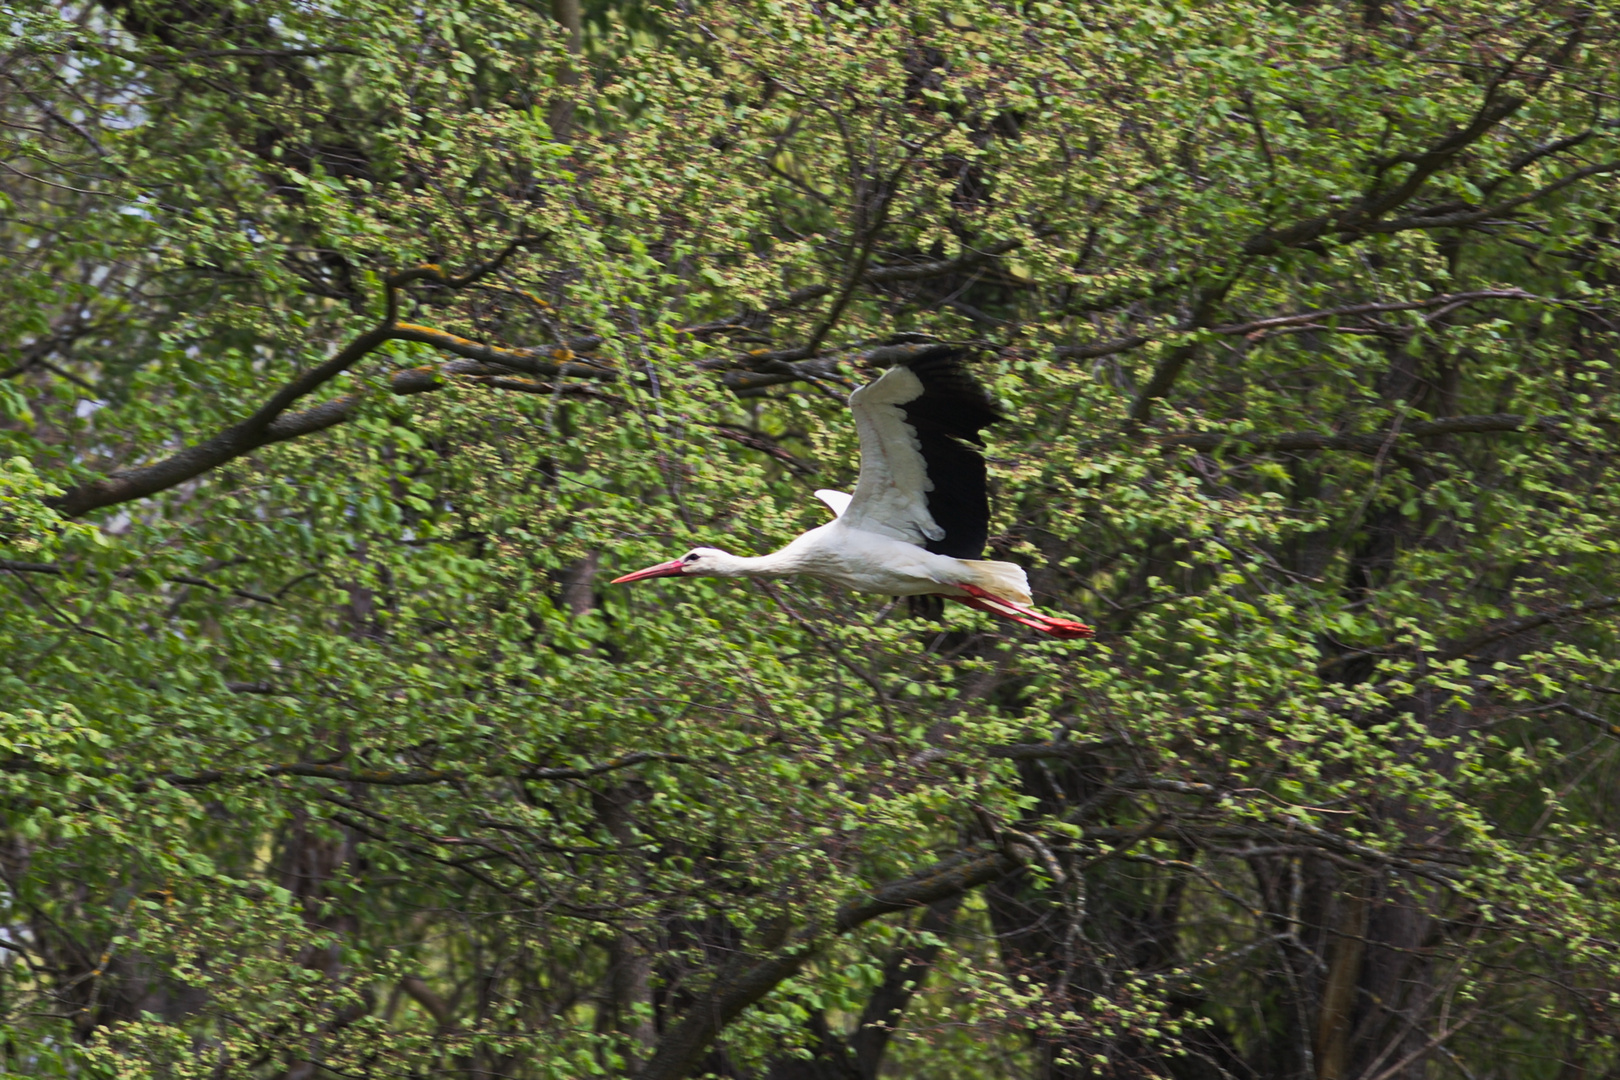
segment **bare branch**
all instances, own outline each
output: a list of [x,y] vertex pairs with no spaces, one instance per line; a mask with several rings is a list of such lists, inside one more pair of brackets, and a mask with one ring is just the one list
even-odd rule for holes
[[[795,382],[809,382],[813,384],[836,376],[839,363],[838,358],[822,358],[794,361],[776,358],[775,354],[748,357],[749,370],[736,370],[725,372],[721,378],[722,384],[738,394]],[[791,350],[795,354],[801,350]]]
[[35,573],[51,575],[59,575],[63,573],[63,569],[57,564],[49,563],[35,563],[6,560],[0,560],[0,571],[8,571],[16,573]]
[[430,1013],[440,1030],[448,1027],[453,1019],[450,1007],[439,995],[434,992],[420,976],[410,975],[400,980],[400,989]]
[[[804,352],[805,357],[815,356],[827,335],[837,323],[861,283],[868,279],[870,262],[878,239],[887,224],[894,201],[892,193],[899,190],[900,180],[922,156],[923,152],[943,137],[943,132],[935,132],[907,149],[907,155],[889,174],[886,185],[890,194],[879,195],[877,213],[868,221],[866,209],[859,205],[861,185],[857,185],[855,218],[860,224],[861,239],[856,252],[853,271],[838,291],[829,310],[812,330]],[[851,165],[855,160],[855,154],[846,150]]]
[[260,48],[204,50],[191,52],[175,58],[148,55],[141,58],[144,62],[156,64],[166,62],[182,62],[201,59],[240,57],[267,58],[302,58],[332,55],[365,56],[361,50],[338,46],[316,48],[302,49],[289,48],[285,49]]
[[[887,266],[869,269],[859,278],[860,282],[880,286],[944,276],[974,268],[1022,246],[1021,240],[1003,240],[978,251],[968,252],[957,258],[906,265]],[[832,293],[834,288],[826,285],[813,285],[796,290],[784,298],[769,305],[762,312],[747,311],[712,322],[683,328],[680,333],[702,336],[748,328],[768,315],[792,308]],[[809,355],[809,349],[784,350],[790,360],[802,359]]]
[[1085,359],[1098,358],[1126,351],[1148,343],[1153,338],[1148,335],[1133,335],[1111,341],[1079,346],[1059,346],[1053,349],[1053,355],[1067,359]]
[[475,283],[497,271],[519,250],[535,247],[540,241],[540,237],[520,237],[509,242],[492,258],[475,266],[460,276],[449,275],[437,263],[425,263],[390,276],[385,283],[388,290],[395,290],[413,281],[427,280],[455,290]]
[[545,377],[575,376],[612,381],[618,379],[620,373],[612,368],[589,362],[576,362],[575,353],[601,345],[603,339],[596,337],[576,339],[549,349],[509,348],[484,344],[442,330],[410,323],[400,323],[393,327],[391,334],[392,339],[427,344],[450,354],[485,363],[498,365],[514,371]]
[[898,950],[885,962],[883,978],[866,1003],[854,1032],[848,1039],[849,1050],[855,1061],[857,1076],[878,1077],[887,1044],[907,1005],[931,970],[943,945],[942,939],[950,930],[954,915],[964,896],[959,893],[928,905],[916,928],[920,933],[934,936],[931,943],[918,943]]

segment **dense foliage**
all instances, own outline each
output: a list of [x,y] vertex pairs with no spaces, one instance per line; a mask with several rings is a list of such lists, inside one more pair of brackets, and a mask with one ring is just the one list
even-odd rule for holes
[[[1620,11],[1613,3],[915,0],[589,4],[104,0],[0,8],[0,948],[0,1061],[10,1074],[95,1076],[929,1077],[1452,1078],[1616,1076],[1619,1066],[1620,493],[1616,345],[1620,338]],[[606,579],[701,543],[762,552],[823,518],[809,491],[851,484],[857,453],[842,395],[910,342],[957,341],[1014,419],[992,430],[993,555],[1029,565],[1039,604],[1098,625],[1096,642],[1053,642],[956,606],[939,613],[816,587],[698,580],[609,587]]]

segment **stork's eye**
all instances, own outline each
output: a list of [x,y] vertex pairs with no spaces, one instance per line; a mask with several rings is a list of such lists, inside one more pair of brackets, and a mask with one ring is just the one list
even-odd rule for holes
[[701,557],[696,553],[690,553],[685,557],[684,562],[691,563],[696,561]]

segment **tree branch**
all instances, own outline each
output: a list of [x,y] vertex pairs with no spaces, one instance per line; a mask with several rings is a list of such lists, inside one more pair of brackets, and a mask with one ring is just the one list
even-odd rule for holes
[[[1024,243],[1019,240],[1004,240],[990,245],[983,250],[969,252],[955,259],[933,261],[908,265],[885,266],[869,269],[859,277],[858,282],[880,286],[943,276],[973,268],[1018,248]],[[813,285],[796,290],[781,300],[771,303],[762,312],[747,311],[708,323],[683,328],[680,333],[701,336],[748,328],[764,317],[821,298],[835,291],[830,285]],[[808,349],[799,348],[782,351],[784,358],[791,360],[801,359],[808,355]]]
[[987,747],[983,751],[986,757],[1015,760],[1060,760],[1086,757],[1098,750],[1121,744],[1124,740],[1119,737],[1109,737],[1104,739],[1078,742],[1026,743]]
[[[1457,154],[1482,138],[1501,122],[1522,107],[1526,99],[1517,97],[1494,98],[1494,83],[1467,126],[1443,137],[1426,150],[1399,155],[1379,164],[1372,187],[1353,205],[1338,213],[1319,215],[1256,234],[1242,245],[1241,253],[1251,256],[1269,256],[1282,250],[1311,244],[1330,232],[1337,233],[1341,240],[1353,239],[1371,232],[1398,231],[1392,229],[1371,227],[1377,218],[1403,205],[1416,195],[1428,179],[1452,160]],[[1385,169],[1397,164],[1412,164],[1412,171],[1391,191],[1379,195],[1379,181]]]
[[1248,335],[1271,329],[1341,317],[1418,310],[1488,299],[1514,299],[1558,303],[1552,300],[1518,289],[1501,289],[1442,295],[1415,301],[1387,302],[1373,302],[1272,317],[1239,324],[1231,324],[1212,328],[1213,332],[1224,335]]
[[[898,950],[886,962],[882,981],[867,1001],[854,1033],[848,1038],[856,1075],[865,1080],[876,1080],[891,1035],[907,1005],[933,967],[942,945],[924,942]],[[943,937],[950,929],[954,914],[964,895],[960,892],[929,904],[917,928],[919,932]]]
[[359,401],[358,395],[350,395],[289,416],[281,416],[287,406],[345,370],[391,339],[388,327],[378,327],[364,333],[329,360],[287,384],[250,417],[199,443],[151,465],[117,472],[105,478],[82,484],[46,502],[67,517],[77,517],[101,508],[149,496],[178,485],[261,447],[331,427],[349,418]]
[[1053,355],[1067,359],[1083,359],[1098,358],[1130,350],[1147,343],[1153,338],[1149,335],[1133,335],[1106,342],[1077,346],[1058,346],[1053,349]]
[[975,267],[1021,247],[1023,242],[1019,240],[1009,239],[991,244],[982,250],[969,252],[957,258],[906,265],[879,267],[867,270],[864,275],[864,281],[871,284],[884,285],[919,280],[948,275]]
[[783,464],[796,474],[802,476],[813,476],[817,469],[801,460],[765,434],[732,425],[705,421],[704,426],[710,427],[723,437],[764,453]]
[[[1134,428],[1144,424],[1151,414],[1154,403],[1168,394],[1185,365],[1197,351],[1197,343],[1188,343],[1171,348],[1160,359],[1148,381],[1138,393],[1128,409],[1127,427]],[[1199,289],[1190,318],[1177,329],[1184,332],[1202,327],[1208,323],[1216,308],[1239,275],[1233,273],[1224,282],[1210,289]]]
[[[279,602],[277,598],[235,587],[225,586],[192,575],[165,575],[164,580],[175,583],[205,588],[219,592],[227,592],[241,598],[272,605]],[[57,563],[30,563],[7,560],[0,560],[0,571],[9,571],[17,573],[34,573],[55,576],[64,576],[68,569]],[[113,576],[117,578],[127,578],[135,576],[136,571],[126,569],[114,572]]]
[[421,343],[470,360],[497,365],[515,371],[544,377],[575,376],[613,381],[621,375],[616,369],[593,363],[575,361],[575,353],[598,347],[604,340],[599,337],[587,337],[571,340],[549,349],[509,348],[484,344],[442,330],[410,323],[398,323],[391,331],[392,339]]
[[1541,144],[1522,154],[1509,163],[1502,175],[1480,186],[1484,194],[1491,194],[1502,184],[1541,158],[1560,153],[1574,148],[1589,140],[1596,133],[1591,128],[1575,135]]
[[[625,754],[602,763],[581,767],[544,767],[536,766],[496,767],[468,770],[390,770],[353,768],[332,764],[300,762],[230,770],[209,770],[194,774],[169,773],[155,780],[139,780],[131,786],[137,794],[151,790],[158,783],[184,788],[204,787],[224,783],[247,783],[265,779],[292,776],[384,787],[406,787],[447,783],[472,777],[520,779],[530,781],[552,781],[585,779],[651,761],[690,765],[694,760],[684,755],[644,751]],[[25,756],[0,761],[0,772],[58,775],[123,775],[86,769],[71,770],[48,768]],[[232,684],[238,692],[276,692],[272,689],[247,684]]]
[[1473,224],[1498,217],[1514,209],[1554,193],[1579,181],[1592,176],[1620,171],[1620,161],[1611,161],[1577,170],[1532,192],[1483,208],[1469,208],[1442,213],[1418,214],[1370,226],[1365,231],[1372,233],[1390,233],[1413,229],[1428,229],[1458,227]]
[[1340,435],[1306,431],[1267,435],[1233,434],[1214,432],[1179,433],[1157,437],[1153,441],[1163,448],[1181,447],[1205,451],[1239,445],[1261,452],[1291,452],[1321,450],[1345,450],[1367,454],[1383,453],[1395,439],[1428,439],[1457,434],[1555,430],[1570,422],[1564,417],[1532,417],[1521,414],[1487,414],[1449,417],[1411,423],[1398,432],[1357,435]]
[[1462,658],[1479,651],[1487,646],[1554,623],[1599,613],[1620,607],[1620,596],[1606,596],[1588,602],[1562,605],[1545,612],[1501,622],[1473,636],[1444,648],[1437,655],[1437,660],[1446,661]]
[[978,849],[961,852],[919,875],[880,887],[865,897],[839,908],[830,926],[806,927],[791,946],[717,979],[715,985],[690,1006],[679,1021],[666,1031],[637,1080],[682,1080],[701,1059],[716,1036],[729,1023],[795,973],[834,938],[882,915],[931,904],[970,890],[1013,871],[1023,864],[1011,853]]
[[[840,362],[834,358],[822,358],[793,361],[778,358],[778,354],[762,354],[746,358],[754,370],[734,370],[725,372],[721,377],[722,384],[734,392],[741,393],[799,381],[814,383],[835,377]],[[795,354],[802,350],[790,350]]]
[[[1443,295],[1418,301],[1369,303],[1303,312],[1240,323],[1211,327],[1210,331],[1217,334],[1249,336],[1276,329],[1309,325],[1319,320],[1350,316],[1418,310],[1490,299],[1513,299],[1551,303],[1562,302],[1516,289],[1502,289]],[[1139,347],[1153,340],[1155,334],[1138,334],[1088,345],[1055,347],[1052,354],[1065,359],[1085,359],[1107,356]],[[1182,332],[1194,328],[1192,323],[1183,323],[1166,332]]]
[[[612,380],[618,373],[596,364],[573,363],[574,350],[593,348],[601,344],[599,336],[564,343],[546,354],[530,349],[509,349],[485,345],[434,328],[397,322],[400,289],[414,281],[428,281],[453,289],[465,287],[496,271],[515,251],[536,241],[522,238],[509,243],[497,256],[459,276],[448,275],[437,264],[425,264],[390,276],[385,280],[387,316],[382,324],[358,336],[335,355],[287,382],[250,416],[197,445],[189,447],[151,465],[116,472],[107,477],[77,486],[46,502],[68,517],[77,517],[97,509],[149,496],[173,487],[264,446],[320,431],[352,418],[362,395],[350,394],[290,415],[286,410],[391,340],[423,342],[453,354],[523,372],[548,376],[573,375]],[[395,392],[410,393],[433,388],[417,372],[394,381]]]
[[679,333],[700,336],[748,328],[771,314],[792,308],[829,294],[833,288],[825,285],[813,285],[796,290],[780,300],[770,303],[761,311],[745,310],[741,313],[708,323],[682,328]]

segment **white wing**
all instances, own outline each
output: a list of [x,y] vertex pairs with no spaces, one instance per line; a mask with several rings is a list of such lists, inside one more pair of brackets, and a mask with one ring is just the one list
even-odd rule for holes
[[835,518],[842,515],[853,498],[850,494],[830,489],[818,489],[813,494],[831,509]]
[[926,494],[932,488],[918,439],[899,406],[923,396],[924,386],[915,373],[900,365],[889,368],[879,379],[851,393],[849,402],[859,436],[861,459],[858,483],[840,519],[847,526],[887,536],[921,546],[928,540],[940,540],[945,534],[928,512]]

